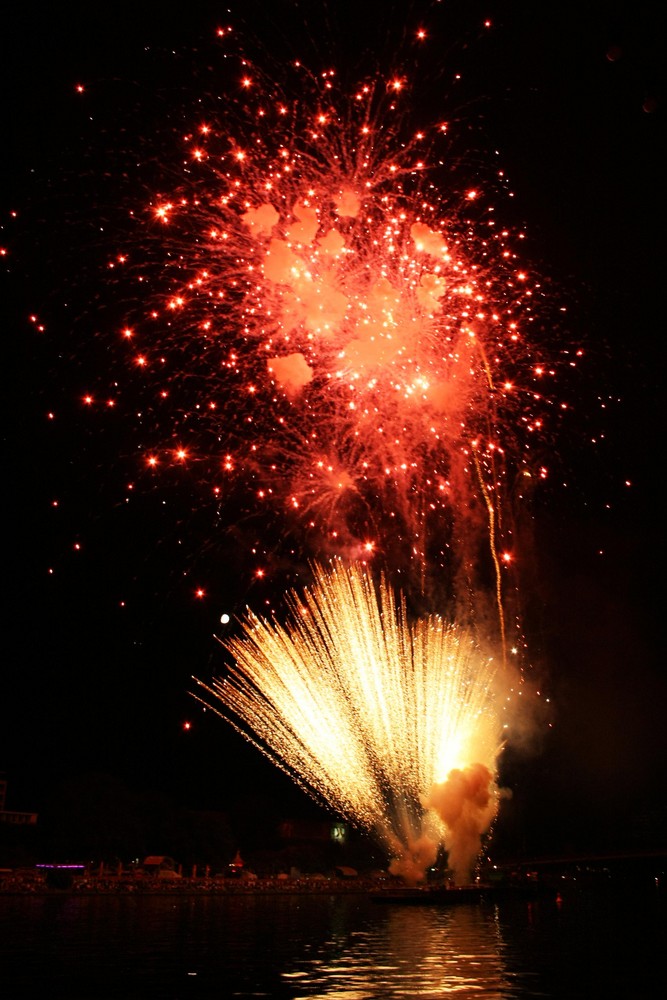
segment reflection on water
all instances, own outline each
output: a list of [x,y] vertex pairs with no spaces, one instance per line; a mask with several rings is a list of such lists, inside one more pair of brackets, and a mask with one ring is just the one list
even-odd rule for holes
[[34,994],[70,1000],[225,1000],[234,996],[279,1000],[433,998],[525,1000],[540,998],[563,1000],[667,995],[663,956],[666,934],[664,897],[647,894],[622,898],[615,893],[572,894],[560,903],[550,900],[498,902],[494,905],[418,906],[376,905],[364,895],[135,896],[0,896],[0,995],[8,1000]]
[[466,905],[445,909],[434,907],[388,907],[365,926],[338,941],[334,938],[324,943],[317,952],[297,962],[294,970],[284,973],[283,978],[302,988],[301,996],[347,998],[409,997],[478,996],[488,998],[504,998],[520,995],[512,992],[503,961],[503,941],[497,911],[493,908]]

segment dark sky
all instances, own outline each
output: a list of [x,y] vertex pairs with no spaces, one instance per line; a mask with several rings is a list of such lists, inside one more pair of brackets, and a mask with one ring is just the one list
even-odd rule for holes
[[[213,40],[219,23],[233,23],[270,70],[290,58],[366,73],[395,64],[394,53],[420,24],[430,33],[425,75],[438,83],[421,91],[424,116],[443,107],[457,123],[458,147],[471,147],[471,169],[484,171],[483,150],[497,150],[515,191],[512,223],[526,223],[530,255],[569,310],[560,335],[585,350],[585,361],[566,385],[574,416],[564,424],[553,461],[558,476],[534,508],[537,567],[532,596],[536,670],[554,698],[555,725],[529,763],[512,765],[514,824],[525,823],[530,845],[584,842],[586,829],[629,844],[663,817],[665,676],[658,652],[664,514],[661,502],[662,247],[664,198],[664,39],[653,3],[587,3],[573,15],[568,5],[531,3],[368,3],[362,21],[351,4],[254,1],[227,15],[222,5],[59,4],[47,12],[15,8],[4,36],[3,79],[2,309],[8,363],[5,367],[5,649],[0,694],[0,766],[10,778],[10,807],[36,809],[57,781],[88,768],[113,773],[141,787],[160,787],[190,806],[220,807],[248,781],[269,784],[275,773],[219,721],[201,717],[189,694],[191,674],[210,676],[219,655],[212,637],[221,614],[272,597],[252,583],[249,569],[226,552],[215,513],[181,490],[171,497],[139,489],[129,508],[122,499],[135,429],[83,411],[79,399],[116,363],[103,333],[123,316],[122,289],[104,267],[130,203],[133,169],[149,184],[151,143],[164,150],[164,137],[200,94],[223,91],[229,76]],[[192,593],[201,582],[209,596],[197,602]]]

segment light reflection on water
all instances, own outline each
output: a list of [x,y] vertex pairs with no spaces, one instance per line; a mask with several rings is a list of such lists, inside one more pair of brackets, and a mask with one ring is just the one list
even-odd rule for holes
[[365,927],[352,933],[346,941],[327,940],[316,952],[298,961],[294,970],[283,973],[283,979],[295,985],[294,997],[335,997],[341,1000],[360,1000],[364,998],[475,996],[492,999],[516,996],[504,965],[502,935],[496,909],[475,906],[458,906],[448,909],[421,907],[387,908]]

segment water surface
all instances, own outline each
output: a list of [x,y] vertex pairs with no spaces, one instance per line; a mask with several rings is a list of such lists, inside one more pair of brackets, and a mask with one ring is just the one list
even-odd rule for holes
[[298,998],[483,998],[621,998],[662,997],[667,991],[663,954],[667,941],[664,904],[658,894],[618,895],[610,891],[565,893],[562,899],[519,900],[448,907],[376,905],[365,894],[183,895],[76,895],[0,896],[0,986],[4,1000],[38,994],[77,1000],[126,1000],[249,997]]

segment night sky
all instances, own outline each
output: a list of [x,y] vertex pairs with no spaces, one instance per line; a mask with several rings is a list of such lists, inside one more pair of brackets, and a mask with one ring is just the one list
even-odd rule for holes
[[122,370],[113,339],[131,305],[128,287],[108,265],[128,232],[128,213],[169,170],[167,158],[199,97],[228,91],[234,75],[214,37],[220,24],[232,24],[267,71],[297,57],[317,70],[332,63],[351,78],[395,67],[394,53],[423,25],[430,35],[420,63],[438,84],[422,93],[418,114],[449,117],[458,156],[467,150],[471,178],[479,184],[495,149],[515,192],[508,225],[527,225],[527,258],[544,274],[552,305],[568,307],[555,338],[585,352],[582,362],[562,380],[569,409],[552,456],[553,478],[529,510],[535,533],[528,633],[536,676],[552,698],[554,728],[537,733],[532,752],[510,756],[507,779],[515,791],[507,821],[518,850],[653,848],[664,823],[666,682],[660,650],[663,523],[660,477],[662,438],[664,139],[664,35],[660,36],[655,4],[636,2],[551,5],[536,3],[365,3],[366,17],[355,21],[353,4],[252,0],[227,13],[225,5],[61,4],[46,12],[17,7],[8,18],[3,55],[2,313],[5,351],[4,421],[5,467],[4,653],[0,697],[0,769],[8,774],[10,808],[38,810],[58,782],[87,770],[114,774],[135,787],[160,789],[188,807],[221,809],[248,788],[277,790],[289,810],[304,804],[291,785],[220,721],[202,713],[190,695],[192,674],[208,679],[220,664],[220,615],[275,605],[284,579],[297,582],[296,569],[256,582],[247,552],[186,477],[160,488],[132,469],[143,428],[132,416],[131,389],[116,414],[81,404]]

